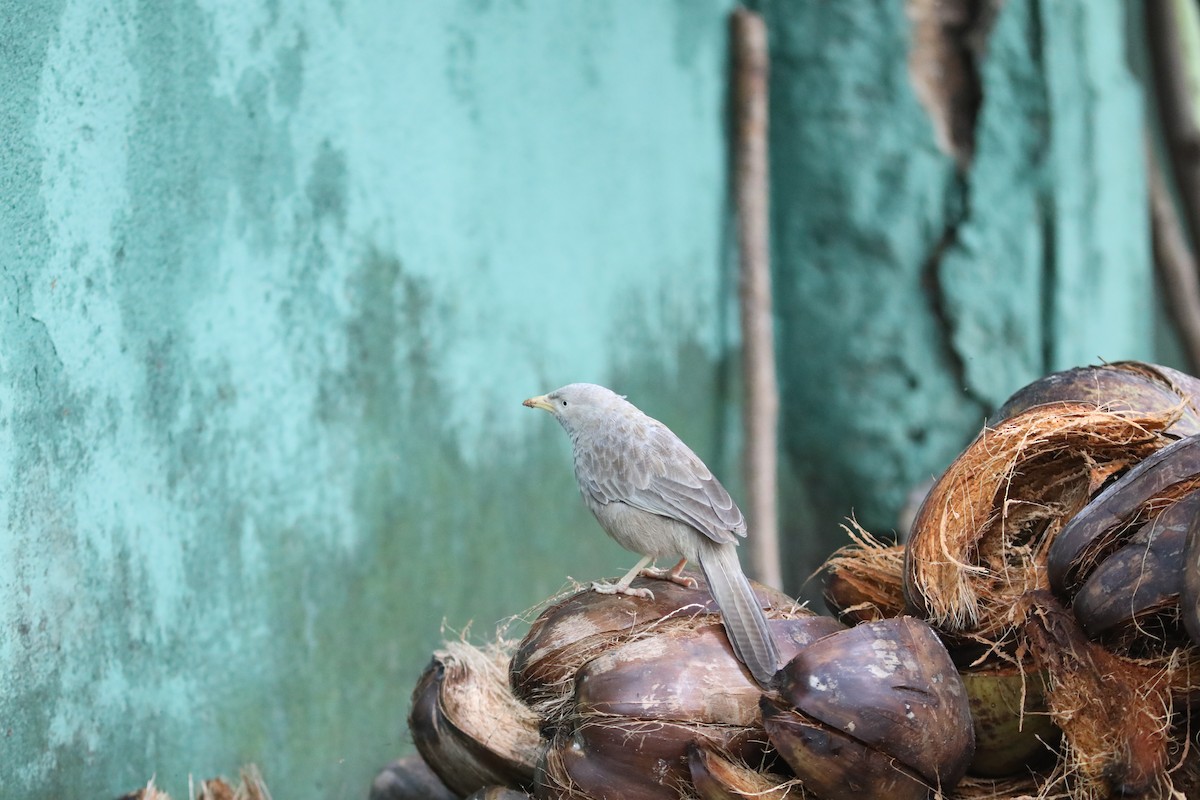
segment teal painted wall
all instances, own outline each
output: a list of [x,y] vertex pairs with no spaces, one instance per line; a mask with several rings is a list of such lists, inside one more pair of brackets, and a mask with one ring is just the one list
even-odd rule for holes
[[[179,798],[188,781],[258,762],[277,798],[361,798],[378,766],[410,747],[402,724],[412,683],[446,626],[484,634],[565,584],[625,570],[632,560],[604,537],[578,501],[563,433],[519,400],[574,379],[605,381],[675,427],[738,493],[736,324],[725,159],[726,1],[496,2],[0,0],[0,521],[0,796],[107,797],[157,779]],[[1006,0],[984,39],[973,159],[962,167],[942,147],[908,70],[913,24],[896,0],[760,0],[771,29],[773,220],[783,416],[785,542],[791,590],[842,540],[837,525],[852,512],[872,530],[888,531],[909,488],[942,469],[1004,396],[1046,370],[1104,359],[1156,357],[1155,339],[1171,340],[1155,313],[1141,161],[1142,95],[1133,73],[1126,4],[1070,0]]]
[[0,793],[5,797],[107,797],[150,779],[182,798],[188,781],[257,762],[277,798],[362,798],[376,769],[409,746],[404,726],[409,691],[446,625],[483,631],[559,589],[570,574],[585,579],[623,571],[631,561],[587,518],[570,475],[567,440],[551,421],[520,406],[521,399],[578,378],[609,382],[674,424],[717,469],[733,471],[726,443],[731,325],[725,220],[724,71],[726,2],[635,3],[361,2],[2,0],[0,23],[0,519]]
[[843,538],[837,526],[851,511],[866,528],[885,535],[898,528],[898,513],[912,489],[941,471],[1009,394],[1046,372],[1103,360],[1171,358],[1155,349],[1155,303],[1142,148],[1143,95],[1135,73],[1136,37],[1130,33],[1137,4],[1075,0],[1023,0],[959,5],[999,8],[995,18],[969,35],[979,44],[971,59],[979,100],[972,122],[974,156],[963,166],[942,144],[909,67],[915,24],[904,3],[760,1],[772,33],[772,138],[775,259],[781,371],[785,401],[781,437],[794,488],[785,499],[786,548],[799,577],[806,577]]

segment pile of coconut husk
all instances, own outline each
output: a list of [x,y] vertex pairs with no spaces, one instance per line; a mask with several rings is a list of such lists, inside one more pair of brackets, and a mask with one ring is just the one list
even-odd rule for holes
[[[241,770],[238,782],[234,784],[222,777],[214,778],[200,781],[198,786],[191,787],[189,780],[189,797],[193,797],[197,800],[273,800],[257,766],[251,764]],[[122,796],[118,800],[171,800],[171,795],[155,786],[155,781],[152,777],[145,786]]]
[[1200,618],[1200,525],[1200,381],[1169,369],[1136,362],[1057,373],[1020,391],[937,480],[919,510],[905,545],[887,545],[855,530],[854,541],[827,562],[826,602],[849,619],[875,619],[906,612],[926,619],[937,631],[964,673],[1014,671],[1024,684],[1025,729],[1039,731],[1027,749],[1049,744],[1053,758],[1042,766],[1018,756],[1002,770],[1025,769],[1043,795],[1058,790],[1072,797],[1185,797],[1197,792],[1192,706],[1200,699]]
[[653,600],[575,590],[548,602],[520,642],[498,641],[480,649],[458,640],[436,653],[415,689],[409,727],[421,757],[395,762],[375,784],[374,800],[420,797],[657,798],[1025,798],[1200,797],[1200,763],[1191,712],[1200,694],[1200,404],[1200,381],[1160,366],[1124,363],[1055,374],[1018,392],[932,486],[903,545],[883,542],[851,524],[851,540],[824,567],[826,600],[835,617],[819,616],[776,591],[755,586],[785,663],[764,691],[735,659],[701,575],[695,588],[648,580]]

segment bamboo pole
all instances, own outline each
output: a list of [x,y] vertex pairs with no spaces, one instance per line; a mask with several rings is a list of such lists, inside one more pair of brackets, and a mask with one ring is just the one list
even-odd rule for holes
[[782,585],[777,510],[777,436],[779,403],[774,351],[774,334],[769,251],[768,112],[768,50],[765,24],[760,16],[740,7],[731,16],[733,69],[734,157],[734,188],[740,268],[739,291],[742,340],[742,363],[744,387],[744,468],[748,511],[751,572],[758,580],[773,586]]

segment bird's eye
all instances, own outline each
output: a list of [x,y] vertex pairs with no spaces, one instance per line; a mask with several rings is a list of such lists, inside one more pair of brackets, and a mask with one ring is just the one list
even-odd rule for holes
[[567,400],[563,399],[561,402],[562,407],[566,407],[568,403],[567,404]]

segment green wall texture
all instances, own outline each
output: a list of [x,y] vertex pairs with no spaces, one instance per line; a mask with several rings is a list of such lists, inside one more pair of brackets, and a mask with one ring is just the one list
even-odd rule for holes
[[[622,571],[633,560],[605,538],[578,501],[563,433],[519,400],[575,379],[607,382],[671,425],[737,490],[737,344],[726,171],[726,0],[456,1],[328,0],[0,0],[0,522],[0,796],[105,798],[149,779],[184,798],[188,781],[258,763],[277,798],[362,798],[376,769],[410,746],[403,725],[410,687],[447,627],[483,635],[564,585]],[[775,263],[784,418],[786,550],[792,590],[839,541],[838,523],[851,512],[876,531],[891,529],[906,491],[943,467],[1006,395],[1046,370],[1105,359],[1153,356],[1153,296],[1141,158],[1142,96],[1132,73],[1124,2],[1007,0],[982,38],[972,161],[962,166],[940,147],[907,68],[912,24],[899,0],[761,0],[771,30]]]
[[975,155],[964,167],[939,144],[929,112],[918,97],[909,65],[914,19],[901,2],[799,2],[764,0],[759,4],[773,33],[772,138],[776,295],[784,404],[781,442],[796,483],[785,501],[786,546],[793,562],[815,565],[837,544],[837,524],[851,512],[870,530],[884,534],[897,528],[897,513],[911,489],[940,472],[1010,393],[1047,372],[1102,360],[1153,359],[1155,304],[1142,148],[1143,96],[1134,71],[1136,3],[1041,0],[948,4],[977,9],[977,25],[949,44],[967,52],[979,110],[969,121]]
[[0,521],[0,796],[100,798],[135,788],[157,773],[159,785],[184,798],[189,774],[202,778],[256,761],[277,798],[363,798],[376,769],[409,746],[403,724],[411,685],[447,626],[483,633],[562,587],[569,574],[588,579],[625,570],[632,561],[587,518],[570,474],[567,440],[551,421],[520,406],[521,399],[578,378],[614,383],[678,426],[706,457],[719,461],[721,366],[729,349],[724,229],[724,3],[273,2],[268,0],[2,2],[0,24]]

